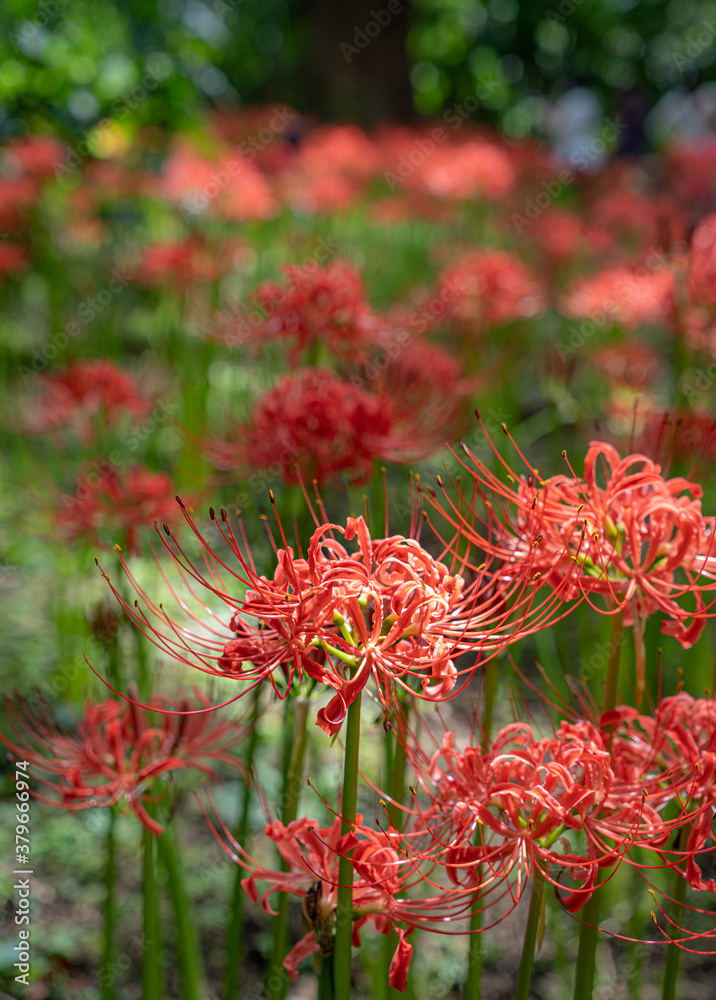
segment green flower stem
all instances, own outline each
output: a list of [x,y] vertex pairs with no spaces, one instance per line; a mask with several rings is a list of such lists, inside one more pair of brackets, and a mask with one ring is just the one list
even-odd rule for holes
[[193,378],[184,380],[182,395],[183,406],[182,419],[183,426],[192,429],[192,435],[185,440],[176,477],[180,489],[191,483],[193,489],[199,489],[205,482],[207,465],[198,443],[202,436],[206,427],[209,386],[208,372],[215,353],[215,345],[208,341],[189,343],[192,338],[184,338],[184,371],[193,373]]
[[[147,655],[147,640],[139,628],[131,627],[131,631],[135,643],[136,651],[137,672],[134,678],[142,695],[146,695],[150,688],[150,670]],[[134,599],[129,592],[129,585],[126,577],[123,573],[119,578],[119,591],[123,600],[131,607]],[[112,673],[111,658],[111,650],[110,653],[110,678],[119,690],[119,664],[116,668],[117,676],[116,679]],[[119,656],[119,635],[114,640],[116,655]]]
[[530,990],[537,937],[545,898],[546,881],[542,873],[535,869],[533,876],[533,883],[527,922],[524,935],[523,948],[519,969],[515,1000],[529,1000]]
[[191,913],[189,901],[186,894],[175,836],[171,825],[167,825],[164,831],[157,839],[159,854],[166,872],[175,921],[176,945],[177,959],[183,985],[182,1000],[205,1000],[207,994],[196,919]]
[[588,901],[579,913],[579,919],[584,922],[580,925],[579,940],[579,947],[576,965],[575,983],[573,996],[575,1000],[590,1000],[593,989],[596,965],[597,927],[599,922],[600,904],[600,890],[593,893]]
[[[105,876],[106,895],[104,907],[103,947],[102,952],[102,968],[105,974],[102,978],[102,1000],[114,1000],[116,995],[114,969],[116,956],[115,933],[116,912],[115,907],[116,862],[115,853],[115,808],[109,808],[109,823],[106,839],[106,853]],[[108,638],[107,645],[110,681],[115,688],[120,689],[120,653],[118,632]]]
[[116,877],[115,850],[115,809],[109,808],[109,824],[106,840],[105,882],[106,892],[104,908],[104,917],[102,963],[104,974],[102,978],[102,1000],[114,1000],[116,994],[112,972],[114,966],[116,953],[115,942],[115,901],[114,892]]
[[[334,961],[335,965],[335,1000],[351,1000],[351,958],[353,919],[353,867],[349,857],[341,857],[339,863]],[[348,709],[347,719],[342,803],[342,814],[341,833],[345,834],[354,827],[356,815],[360,728],[361,694],[359,693]]]
[[[389,779],[390,796],[393,802],[402,805],[405,797],[405,755],[393,731],[387,733],[385,742],[386,774]],[[389,1000],[395,1000],[402,996],[404,1000],[415,994],[410,976],[405,992],[401,994],[387,985],[389,968],[398,943],[398,934],[392,929],[388,934],[383,936],[383,956],[385,995]],[[404,815],[402,809],[390,802],[387,809],[388,815],[396,831],[402,831]],[[403,708],[406,724],[409,712],[409,703]],[[412,936],[414,943],[415,931]]]
[[[596,953],[601,896],[601,892],[597,888],[580,912],[581,925],[579,935],[579,944],[575,975],[574,1000],[591,1000],[593,989],[596,964]],[[619,675],[623,637],[624,608],[612,617],[607,671],[602,712],[614,710],[617,702]]]
[[334,1000],[334,958],[333,954],[323,954],[320,960],[320,972],[319,979],[318,1000]]
[[[468,963],[467,976],[463,993],[464,1000],[481,1000],[481,983],[483,967],[482,944],[482,936],[479,932],[482,925],[482,913],[479,908],[471,915],[468,951]],[[489,746],[495,698],[499,673],[499,662],[494,656],[484,667],[483,712],[481,745],[484,754]]]
[[163,1000],[161,946],[159,911],[155,864],[156,838],[149,830],[143,829],[143,936],[142,981],[142,1000]]
[[[296,817],[301,785],[307,737],[306,726],[309,702],[308,698],[298,697],[287,701],[286,710],[286,731],[287,737],[284,746],[282,809],[282,822],[286,825],[294,821]],[[278,902],[278,915],[274,921],[273,952],[266,983],[266,992],[267,1000],[280,1000],[285,994],[288,982],[288,976],[283,964],[287,949],[286,943],[288,927],[288,895],[280,892]],[[282,859],[282,870],[287,870],[285,863]],[[293,739],[288,738],[293,729]]]
[[[662,1000],[677,1000],[677,988],[679,977],[679,971],[681,951],[676,945],[670,944],[667,949],[664,972]],[[686,878],[676,874],[675,877],[676,881],[673,895],[674,901],[672,908],[672,917],[677,923],[682,919],[684,906],[686,898],[687,884]],[[688,827],[684,826],[679,832],[678,849],[684,852],[688,838]]]
[[[233,1000],[237,997],[243,963],[245,914],[244,905],[245,894],[240,883],[245,876],[244,867],[237,863],[234,878],[229,931],[227,935],[225,987],[224,996],[226,1000]],[[236,836],[238,843],[243,847],[248,839],[249,816],[251,800],[251,780],[254,757],[258,741],[258,721],[261,686],[257,685],[254,689],[250,724],[251,728],[244,762],[247,774],[243,790],[240,816]]]
[[619,672],[621,656],[621,650],[623,643],[623,627],[625,608],[612,616],[609,651],[604,697],[603,712],[611,711],[615,708],[618,697]]

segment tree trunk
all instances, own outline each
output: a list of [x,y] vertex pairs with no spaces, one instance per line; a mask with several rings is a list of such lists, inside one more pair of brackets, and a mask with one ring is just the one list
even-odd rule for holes
[[313,84],[316,108],[327,118],[350,118],[369,125],[385,119],[404,121],[413,118],[412,93],[409,78],[409,66],[406,49],[410,12],[409,0],[310,0],[308,17],[309,41],[307,46],[309,62],[308,71]]

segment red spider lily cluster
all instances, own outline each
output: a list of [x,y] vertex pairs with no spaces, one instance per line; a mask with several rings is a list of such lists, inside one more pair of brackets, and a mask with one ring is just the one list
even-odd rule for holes
[[[162,541],[199,606],[186,622],[170,620],[163,605],[159,606],[137,582],[124,558],[121,562],[140,599],[132,606],[111,586],[129,617],[157,646],[181,662],[217,676],[231,676],[243,682],[242,695],[261,682],[269,682],[281,698],[290,693],[293,684],[309,680],[334,694],[316,720],[330,736],[339,731],[347,710],[372,677],[379,702],[390,713],[401,690],[421,700],[440,701],[452,695],[461,676],[463,688],[480,663],[539,627],[559,608],[554,601],[535,602],[533,589],[518,581],[502,585],[484,566],[469,585],[462,575],[466,563],[445,549],[448,564],[431,555],[416,536],[373,539],[363,517],[349,517],[345,527],[326,521],[318,523],[304,558],[288,545],[279,520],[283,548],[277,548],[277,564],[272,579],[257,573],[242,527],[239,541],[222,509],[220,530],[237,564],[229,567],[199,532],[186,506],[181,510],[200,543],[205,564],[204,570],[191,563],[167,526]],[[218,598],[228,609],[223,619],[205,602]],[[222,569],[236,589],[233,594],[225,582]],[[468,664],[458,666],[455,661],[465,655]],[[354,541],[353,552],[343,544]],[[210,615],[205,624],[199,614]]]
[[[659,465],[642,454],[621,457],[613,446],[598,441],[591,445],[584,462],[584,476],[560,475],[544,479],[528,463],[526,474],[516,475],[502,458],[510,483],[506,483],[467,449],[465,468],[473,475],[477,489],[489,497],[485,519],[491,530],[484,536],[469,525],[468,519],[432,498],[436,508],[457,522],[470,539],[502,562],[501,575],[510,578],[528,574],[541,585],[548,585],[563,601],[586,600],[591,606],[611,614],[624,610],[627,624],[635,623],[642,632],[645,619],[659,610],[665,617],[661,631],[676,637],[686,649],[695,642],[704,628],[706,603],[716,585],[712,582],[713,568],[714,520],[701,512],[701,487],[680,477],[666,480]],[[605,608],[593,602],[597,594],[605,598]],[[683,598],[693,597],[694,608],[684,607]],[[601,473],[604,486],[597,481]]]
[[136,279],[139,284],[150,286],[172,284],[180,293],[200,283],[212,282],[232,272],[240,266],[247,253],[246,246],[236,240],[217,246],[211,245],[196,236],[182,241],[170,241],[146,247],[142,255]]
[[176,512],[170,475],[163,472],[154,472],[141,466],[132,466],[123,473],[114,466],[96,468],[90,467],[78,476],[73,494],[64,496],[54,518],[59,533],[71,541],[82,538],[98,545],[106,537],[118,538],[131,554],[139,552],[139,536],[141,527],[154,525],[158,519],[172,519]]
[[277,469],[285,481],[297,481],[297,470],[321,483],[333,480],[345,473],[353,481],[367,481],[372,475],[376,461],[388,458],[393,419],[389,401],[356,386],[347,384],[327,369],[306,368],[293,375],[284,376],[256,402],[249,425],[236,427],[231,441],[209,440],[208,455],[216,469],[236,474],[241,470],[264,468]]
[[[703,467],[716,461],[716,431],[707,393],[714,382],[716,219],[713,144],[699,152],[684,146],[651,163],[609,163],[601,173],[572,175],[569,195],[552,205],[555,171],[537,144],[508,142],[466,124],[421,157],[424,128],[383,127],[370,134],[350,125],[312,128],[290,109],[216,114],[202,140],[164,136],[150,159],[139,142],[77,169],[83,183],[71,192],[53,175],[64,153],[51,140],[31,136],[1,153],[0,224],[10,239],[0,247],[0,279],[9,299],[27,272],[42,265],[34,228],[45,224],[69,260],[68,285],[84,307],[64,329],[72,344],[58,368],[45,373],[63,333],[37,352],[22,380],[35,380],[17,422],[54,448],[81,450],[74,489],[50,491],[55,538],[115,545],[130,585],[110,583],[143,653],[199,671],[221,696],[148,694],[128,685],[125,668],[111,682],[126,699],[87,704],[77,733],[66,730],[49,713],[18,701],[2,739],[35,768],[43,786],[40,799],[73,810],[124,805],[146,829],[160,835],[167,785],[159,779],[182,768],[213,776],[215,763],[237,765],[237,754],[251,754],[245,730],[210,713],[250,694],[284,703],[287,747],[296,700],[315,697],[316,733],[308,731],[327,761],[345,745],[343,791],[321,800],[333,818],[310,819],[283,804],[278,820],[257,784],[267,821],[262,848],[211,815],[209,826],[240,870],[244,894],[268,913],[284,913],[286,893],[299,898],[308,928],[279,955],[292,978],[307,957],[337,950],[342,896],[352,871],[351,916],[354,947],[368,927],[396,940],[387,975],[390,987],[406,990],[416,938],[424,932],[476,935],[505,920],[529,888],[546,881],[560,907],[588,925],[584,911],[622,866],[656,893],[666,875],[698,895],[703,918],[716,886],[710,866],[715,840],[716,702],[647,690],[647,620],[659,618],[668,658],[705,642],[709,618],[716,617],[716,522],[702,507]],[[531,658],[544,654],[540,632],[580,611],[608,616],[613,633],[634,629],[634,704],[619,704],[611,653],[602,707],[575,714],[561,701],[548,703],[562,720],[544,730],[531,721],[504,724],[468,745],[457,735],[456,713],[502,654]],[[488,438],[440,455],[446,467],[430,489],[425,468],[410,478],[410,526],[390,531],[386,481],[399,471],[378,467],[435,461],[445,444],[470,431],[470,415],[479,391],[489,426],[521,430],[506,435],[521,461],[515,469]],[[202,495],[208,474],[219,489],[241,484],[238,505],[266,505],[268,544],[249,544],[245,519],[213,510],[207,532],[183,499]],[[139,371],[164,351],[167,381],[180,371],[177,423],[186,451],[156,431],[155,394]],[[527,460],[515,442],[572,429],[587,458],[549,476]],[[134,264],[122,285],[125,369],[107,359],[83,360],[115,308],[110,269]],[[380,237],[356,252],[324,237],[310,241],[335,213],[364,216]],[[379,740],[386,740],[383,780],[358,763],[361,703],[378,715]],[[712,935],[654,902],[663,942],[696,951]],[[107,208],[125,199],[146,215],[141,245],[126,258]],[[382,810],[375,827],[350,803],[349,760]],[[144,528],[158,533],[154,564],[136,564]],[[415,720],[440,719],[433,751],[424,751]],[[419,273],[407,273],[422,226],[431,239]],[[400,268],[373,250],[402,232]],[[402,794],[399,759],[416,772],[410,796]],[[174,600],[163,602],[150,582],[155,569]],[[336,513],[329,518],[324,487],[337,490]],[[252,145],[258,131],[272,130],[271,142]],[[283,761],[298,786],[302,767]]]
[[140,389],[137,379],[107,359],[93,360],[76,360],[63,370],[43,375],[39,392],[28,407],[24,423],[26,429],[38,434],[71,429],[85,442],[93,442],[101,425],[116,426],[125,416],[134,421],[148,415],[152,405],[151,397]]
[[[367,482],[373,475],[378,462],[405,464],[426,458],[439,449],[446,437],[463,427],[472,383],[462,377],[460,362],[432,344],[422,344],[385,365],[375,382],[355,375],[348,381],[323,368],[302,368],[295,374],[284,376],[255,402],[249,423],[235,426],[230,439],[208,438],[204,450],[214,468],[235,478],[256,469],[268,469],[287,482],[297,482],[299,475],[321,483],[337,483],[342,475],[350,482]],[[454,393],[447,399],[439,388],[448,382],[454,386]]]
[[[339,858],[350,852],[355,875],[353,902],[353,945],[360,948],[360,930],[369,922],[381,933],[397,932],[397,943],[389,968],[389,985],[401,992],[405,991],[414,948],[407,938],[417,928],[439,932],[440,926],[469,915],[476,891],[462,896],[445,888],[414,899],[408,898],[411,891],[422,888],[424,864],[413,854],[406,856],[399,836],[392,832],[372,829],[365,824],[363,816],[358,815],[352,831],[342,835],[340,817],[324,828],[315,820],[302,818],[285,825],[278,820],[266,826],[263,834],[276,845],[284,865],[280,870],[266,868],[249,855],[225,826],[209,818],[212,831],[229,855],[250,873],[242,883],[250,899],[261,904],[271,914],[271,898],[275,893],[286,892],[301,899],[309,930],[285,956],[284,965],[293,980],[297,978],[299,963],[318,951],[329,953],[333,950],[336,914]],[[260,897],[257,883],[267,883]]]
[[[713,852],[715,719],[716,701],[693,698],[683,692],[662,701],[649,716],[625,705],[603,714],[598,723],[576,717],[561,723],[554,735],[538,738],[531,727],[520,722],[505,726],[486,747],[478,745],[457,750],[453,733],[447,733],[433,756],[414,760],[422,793],[415,791],[410,825],[402,832],[389,828],[403,857],[411,857],[415,872],[429,862],[431,872],[441,868],[457,896],[478,894],[482,908],[510,900],[510,906],[501,905],[500,921],[517,905],[536,870],[552,885],[563,908],[577,913],[621,863],[633,865],[651,885],[649,874],[660,868],[673,868],[694,890],[713,891],[713,879],[705,877],[706,856]],[[687,832],[684,849],[673,849],[676,833]]]
[[0,739],[13,754],[30,762],[34,775],[45,791],[36,795],[39,800],[71,810],[120,805],[134,812],[141,823],[153,833],[160,834],[164,828],[150,813],[166,794],[156,779],[180,770],[193,769],[211,777],[218,762],[241,767],[232,751],[245,739],[245,732],[234,723],[200,711],[210,706],[205,695],[196,688],[192,694],[155,694],[145,708],[123,700],[111,699],[97,703],[87,702],[76,732],[63,726],[49,709],[41,703],[32,706],[23,699],[7,704],[12,735],[0,734]]

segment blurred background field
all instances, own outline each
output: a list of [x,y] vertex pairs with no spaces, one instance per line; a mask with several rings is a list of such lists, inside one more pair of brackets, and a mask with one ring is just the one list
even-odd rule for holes
[[[117,543],[146,587],[157,579],[150,545],[154,521],[178,521],[178,493],[213,539],[208,506],[241,509],[258,566],[268,573],[274,556],[261,519],[272,514],[270,489],[285,520],[306,540],[311,525],[294,469],[317,482],[331,518],[367,511],[381,519],[385,467],[391,530],[408,532],[412,481],[456,480],[461,466],[446,442],[464,441],[484,460],[493,461],[473,408],[502,449],[504,424],[543,475],[564,472],[563,449],[577,468],[593,437],[648,455],[703,485],[707,513],[715,501],[716,288],[716,3],[647,0],[465,3],[459,0],[330,4],[329,0],[162,0],[158,3],[8,0],[0,13],[0,417],[0,581],[3,693],[41,691],[68,724],[88,697],[104,697],[84,658],[106,676],[119,649],[121,677],[141,682],[143,695],[197,678],[135,636],[94,564],[118,581]],[[19,994],[11,980],[12,951],[0,947],[7,992],[34,1000],[95,1000],[100,969],[104,809],[74,814],[33,803],[35,980]],[[178,780],[177,801],[188,882],[213,997],[222,979],[232,863],[215,844],[192,794],[198,779]],[[595,695],[608,644],[609,623],[583,610],[513,649],[514,663],[539,687],[538,661],[567,699],[583,684]],[[132,942],[141,925],[137,823],[123,814],[117,818],[119,954],[117,996],[140,997],[139,964]],[[648,682],[671,693],[683,677],[694,696],[714,687],[713,622],[707,639],[689,651],[648,623]],[[651,951],[604,940],[598,955],[599,997],[658,997]],[[578,927],[556,910],[536,969],[535,996],[558,1000],[570,990]],[[425,938],[415,962],[415,996],[457,997],[466,974],[463,946]],[[492,1000],[512,996],[521,913],[486,943],[486,994]],[[270,941],[269,918],[256,907],[247,926],[246,997],[258,997]],[[282,720],[274,710],[261,722],[262,781],[269,804],[279,795]],[[328,795],[338,779],[322,734],[309,725],[308,773]],[[541,702],[513,691],[520,683],[505,659],[496,716],[508,722],[514,701],[541,718]],[[649,925],[650,897],[628,897],[616,886],[616,921],[636,932]],[[684,999],[711,997],[712,959],[687,957]],[[222,772],[214,796],[229,825],[239,822],[240,781]],[[369,738],[383,727],[377,710],[364,718],[366,765],[379,780],[383,764]],[[476,692],[443,708],[444,723],[465,730]],[[370,940],[359,981],[364,996],[378,995],[370,965],[380,946]],[[316,980],[308,962],[290,996],[316,997]],[[2,824],[13,822],[10,768],[3,772]],[[231,679],[202,685],[214,702],[233,695]],[[252,803],[251,830],[260,831],[265,818],[259,801]],[[12,946],[12,910],[8,901],[2,923]],[[291,916],[294,937],[303,934],[300,907]],[[323,808],[306,788],[301,808]],[[167,996],[180,995],[171,962]]]

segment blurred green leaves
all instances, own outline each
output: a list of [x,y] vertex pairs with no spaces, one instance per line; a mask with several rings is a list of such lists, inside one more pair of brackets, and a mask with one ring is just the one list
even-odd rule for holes
[[[0,134],[7,139],[51,120],[69,135],[77,134],[141,91],[147,72],[161,76],[161,85],[132,103],[133,121],[189,128],[207,105],[233,107],[280,99],[302,110],[321,111],[320,102],[330,104],[329,95],[317,93],[311,82],[312,24],[318,11],[315,0],[156,0],[146,3],[90,0],[9,0],[0,13]],[[716,1],[640,0],[549,0],[523,5],[513,0],[414,0],[409,9],[408,50],[414,105],[418,114],[435,115],[478,91],[486,78],[493,82],[482,104],[483,116],[495,118],[509,134],[523,135],[540,127],[539,100],[554,97],[577,83],[596,89],[608,110],[618,106],[622,95],[636,89],[647,107],[670,88],[684,89],[713,78],[716,59]]]

